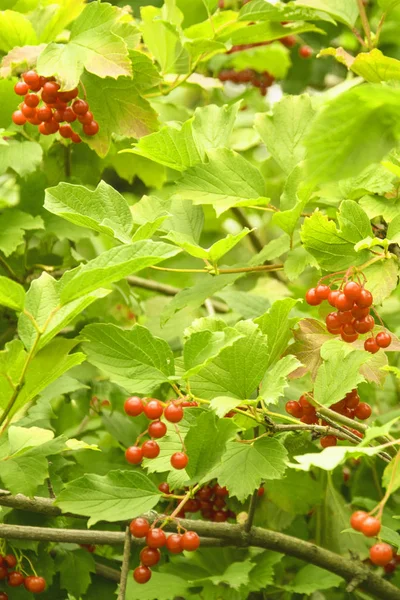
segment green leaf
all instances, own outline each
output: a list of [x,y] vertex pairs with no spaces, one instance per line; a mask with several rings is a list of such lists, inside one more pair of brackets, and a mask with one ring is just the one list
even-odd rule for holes
[[384,81],[398,81],[400,78],[400,61],[394,58],[385,56],[379,49],[374,49],[370,52],[358,54],[351,66],[351,70],[369,82],[374,83],[378,83]]
[[292,236],[296,228],[302,213],[309,200],[313,190],[313,186],[304,181],[304,166],[302,162],[294,168],[287,178],[280,201],[280,211],[273,213],[272,222],[285,231],[288,235]]
[[339,465],[352,458],[358,458],[364,456],[374,456],[383,450],[385,447],[377,446],[372,447],[352,446],[338,446],[326,448],[320,452],[316,452],[293,456],[297,462],[288,464],[291,468],[308,471],[315,467],[319,468],[326,471],[333,471]]
[[5,349],[0,352],[0,409],[4,410],[11,399],[15,389],[18,385],[20,381],[26,359],[26,354],[22,342],[19,340],[14,340],[5,344]]
[[29,45],[35,45],[37,42],[37,37],[33,26],[30,20],[24,15],[19,12],[8,10],[0,11],[0,51],[6,53],[14,48]]
[[309,564],[297,572],[293,582],[285,587],[293,593],[304,594],[308,595],[318,591],[333,588],[339,588],[343,582],[343,579],[339,576],[315,565]]
[[10,455],[14,455],[20,453],[29,448],[39,446],[46,442],[51,440],[55,437],[52,431],[35,427],[26,428],[15,426],[10,426],[8,430],[8,438]]
[[10,417],[17,412],[21,407],[25,405],[49,385],[73,367],[82,363],[86,356],[82,352],[69,353],[76,345],[79,340],[59,338],[53,340],[39,352],[32,361],[27,369],[25,377],[25,383],[21,390],[10,414]]
[[352,89],[333,99],[315,118],[308,132],[305,142],[308,154],[307,167],[310,178],[314,183],[346,178],[357,174],[373,162],[379,162],[395,145],[400,136],[399,116],[400,117],[399,89],[369,84]]
[[[321,347],[321,356],[324,362],[319,368],[317,374],[314,385],[314,397],[317,402],[325,406],[330,406],[339,401],[349,392],[365,380],[363,376],[360,372],[360,367],[370,359],[369,355],[363,351],[356,350],[351,346],[339,340],[335,339],[327,342]],[[339,371],[342,374],[338,380]]]
[[283,445],[277,439],[264,437],[251,444],[235,442],[228,442],[226,451],[222,458],[221,463],[210,473],[210,478],[217,478],[220,485],[227,487],[231,496],[236,496],[242,503],[264,480],[281,479],[286,469],[286,463],[287,453]]
[[166,259],[174,256],[181,251],[175,247],[163,242],[154,242],[150,240],[143,240],[127,245],[116,247],[104,252],[94,259],[85,264],[65,273],[59,283],[60,296],[63,304],[73,300],[101,287],[106,286],[125,277],[152,265],[156,265]]
[[239,339],[243,337],[236,329],[228,327],[222,331],[210,331],[208,330],[195,332],[189,337],[184,346],[183,352],[184,366],[186,371],[182,378],[190,378],[215,358],[226,348],[231,345]]
[[272,585],[275,580],[274,566],[282,560],[283,555],[272,551],[265,551],[258,554],[251,560],[255,565],[250,573],[250,578],[249,587],[250,591],[258,591],[267,588],[267,586]]
[[286,4],[279,2],[272,4],[263,0],[252,0],[252,3],[246,3],[241,9],[239,15],[239,20],[262,21],[277,21],[275,22],[290,21],[325,20],[334,22],[328,14],[312,8],[305,8],[298,6],[293,2]]
[[126,594],[127,598],[133,598],[136,600],[153,600],[155,597],[158,600],[173,600],[177,597],[187,597],[189,585],[185,579],[168,573],[153,571],[151,579],[146,585],[142,585],[135,582],[131,573],[129,573]]
[[43,229],[43,222],[40,216],[33,217],[32,215],[13,208],[5,210],[0,216],[0,229],[1,233],[0,238],[0,250],[7,256],[11,255],[24,240],[25,232],[28,231],[38,229]]
[[365,193],[370,192],[377,194],[384,194],[393,191],[393,182],[394,176],[387,167],[382,164],[372,164],[363,171],[356,177],[352,177],[339,182],[339,188],[344,197],[350,199],[357,199],[364,195]]
[[161,79],[160,73],[152,60],[148,55],[132,49],[129,54],[131,59],[134,81],[135,85],[139,92],[146,91],[154,87],[160,83]]
[[310,473],[302,472],[288,469],[283,479],[269,481],[267,491],[269,499],[280,508],[285,511],[292,514],[307,514],[321,502],[323,495],[323,488],[321,480],[313,478]]
[[207,260],[214,264],[218,263],[218,261],[241,241],[250,231],[248,228],[244,228],[242,231],[235,235],[229,234],[224,238],[216,242],[210,247],[206,249],[197,244],[192,238],[181,233],[170,231],[165,238],[183,249],[192,256],[206,260]]
[[350,265],[357,266],[367,261],[369,257],[369,252],[365,250],[357,253],[354,248],[355,244],[373,234],[369,219],[363,210],[353,201],[347,200],[342,202],[338,216],[338,229],[335,223],[317,210],[311,217],[305,219],[301,231],[301,238],[306,250],[316,258],[320,267],[328,271],[336,271],[346,268]]
[[245,319],[253,319],[261,315],[269,308],[270,304],[269,300],[262,295],[254,294],[237,290],[232,285],[232,287],[218,293],[218,297],[225,301],[228,306],[235,312],[237,313]]
[[390,489],[391,494],[394,494],[400,487],[400,472],[398,469],[394,472],[396,460],[394,457],[389,464],[385,468],[382,478],[382,484],[386,490]]
[[[323,30],[310,23],[301,22],[283,26],[279,23],[275,22],[262,22],[249,27],[245,26],[237,29],[231,33],[226,32],[218,36],[221,41],[227,41],[229,38],[233,45],[238,45],[272,41],[280,39],[289,35],[298,35],[307,32],[311,32],[324,34]],[[248,25],[245,23],[238,23],[241,25]]]
[[102,520],[112,522],[131,519],[153,508],[160,499],[161,495],[157,488],[144,473],[137,471],[111,471],[105,477],[94,474],[89,474],[68,483],[58,496],[56,502],[63,512],[70,512],[89,517],[88,525],[89,527]]
[[297,318],[289,318],[290,311],[294,308],[298,301],[291,298],[284,299],[275,301],[268,312],[253,321],[259,325],[261,332],[267,336],[268,344],[268,358],[265,367],[267,368],[276,362],[284,352],[292,335],[292,329],[297,321]]
[[113,32],[113,28],[116,24],[119,14],[118,9],[107,3],[95,3],[87,4],[79,17],[73,23],[69,40],[66,44],[50,43],[38,59],[37,68],[39,72],[45,76],[56,76],[62,83],[62,88],[68,90],[77,86],[84,69],[89,72],[101,78],[111,77],[116,79],[121,76],[132,76],[132,69],[127,46],[124,40]]
[[400,244],[400,215],[397,215],[389,224],[387,232],[387,238],[398,244]]
[[364,272],[368,280],[368,288],[373,295],[375,305],[381,304],[384,300],[390,296],[397,286],[399,274],[399,265],[397,260],[393,258],[389,258],[389,259],[377,262],[366,268]]
[[[57,569],[60,573],[60,587],[66,590],[72,595],[77,598],[81,597],[87,590],[91,582],[91,573],[95,573],[96,570],[93,555],[83,549],[71,551],[61,550],[56,554],[56,565]],[[70,576],[73,572],[73,577]]]
[[356,0],[295,0],[294,5],[301,7],[305,7],[323,11],[334,18],[343,23],[351,28],[354,26],[359,15],[358,8]]
[[[388,199],[377,196],[365,195],[360,199],[359,204],[371,220],[378,216],[382,216],[385,221],[389,224],[399,213],[399,207],[400,201],[396,198],[392,198]],[[389,239],[392,239],[391,235]]]
[[214,411],[217,416],[221,419],[233,409],[240,405],[242,401],[240,399],[236,399],[231,397],[223,396],[217,396],[211,400],[210,405],[209,404],[210,409]]
[[102,180],[94,191],[81,186],[61,182],[55,187],[46,189],[44,207],[50,212],[64,218],[73,223],[108,235],[124,243],[130,243],[133,225],[132,216],[125,198],[118,193],[115,189]]
[[203,156],[210,150],[226,147],[227,141],[230,137],[233,130],[240,106],[240,101],[235,103],[219,106],[212,104],[202,107],[197,107],[194,113],[192,129],[194,138],[199,149]]
[[378,0],[378,3],[381,8],[385,11],[388,11],[392,9],[400,3],[400,0]]
[[195,166],[187,170],[180,181],[176,184],[174,198],[186,199],[191,200],[195,204],[212,204],[218,216],[233,206],[243,206],[260,203],[269,203],[265,196],[265,183],[258,169],[240,155],[228,149],[221,149],[208,151],[209,163]]
[[284,389],[289,386],[288,375],[303,365],[293,356],[288,355],[281,359],[276,363],[266,373],[260,385],[260,397],[268,404],[277,404],[280,397],[284,396]]
[[[216,396],[231,396],[235,398],[249,399],[260,383],[267,367],[268,353],[268,346],[267,339],[256,325],[250,321],[237,323],[236,330],[245,336],[226,348],[214,359],[210,362],[198,373],[190,379],[191,391],[200,398],[210,399]],[[240,363],[241,369],[236,368]]]
[[295,166],[305,158],[305,148],[303,144],[306,134],[309,129],[315,113],[311,105],[311,101],[309,96],[304,94],[299,96],[286,96],[279,102],[274,105],[272,115],[265,113],[257,114],[255,121],[255,127],[273,158],[277,161],[287,175],[293,170]]
[[0,304],[7,307],[19,312],[24,309],[25,295],[25,290],[21,285],[6,277],[0,275]]
[[[110,148],[113,135],[135,138],[139,138],[149,134],[158,129],[157,115],[150,103],[139,94],[134,81],[126,77],[120,77],[116,80],[108,78],[104,79],[85,72],[81,79],[86,91],[90,107],[100,128],[98,134],[92,137],[86,137],[85,142],[102,157],[106,156]],[[106,97],[108,102],[103,102]]]
[[265,46],[262,46],[244,50],[233,54],[227,64],[237,70],[252,69],[261,74],[266,71],[276,79],[284,79],[286,76],[291,66],[290,51],[278,41]]
[[163,73],[171,73],[187,72],[188,68],[188,55],[183,46],[181,38],[175,23],[171,22],[167,15],[163,14],[162,10],[152,6],[146,6],[141,8],[141,16],[142,20],[141,27],[145,44],[148,48],[159,64]]
[[185,445],[187,453],[189,457],[189,462],[186,468],[186,472],[194,483],[205,477],[220,460],[225,451],[227,442],[233,438],[237,432],[237,428],[233,422],[228,419],[218,419],[213,412],[209,411],[200,414],[193,425],[189,429],[185,439]]
[[83,344],[84,350],[87,354],[88,361],[104,371],[112,380],[121,385],[128,391],[138,393],[149,393],[174,374],[174,363],[172,351],[164,340],[153,336],[148,329],[140,325],[134,325],[131,330],[123,330],[113,324],[93,324],[85,327],[82,334],[88,342]]
[[[42,330],[47,326],[59,303],[59,296],[57,288],[57,281],[46,272],[42,272],[41,276],[37,279],[33,280],[26,295],[25,306],[25,313],[22,313],[19,318],[18,331],[19,335],[25,346],[29,351],[38,339],[38,329]],[[27,314],[31,315],[28,318]]]
[[[208,576],[204,581],[206,582],[210,581],[215,585],[223,584],[237,590],[242,586],[248,585],[250,579],[249,577],[250,573],[254,566],[252,562],[249,559],[241,562],[231,562],[222,574]],[[193,582],[195,585],[200,583],[197,579]]]

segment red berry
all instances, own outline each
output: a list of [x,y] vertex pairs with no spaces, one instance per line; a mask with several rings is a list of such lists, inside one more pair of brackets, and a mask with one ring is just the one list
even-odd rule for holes
[[350,299],[354,301],[356,301],[360,296],[362,290],[361,286],[357,283],[353,281],[348,281],[345,285],[343,289],[344,294]]
[[127,399],[124,404],[124,410],[127,415],[135,417],[136,416],[140,415],[143,411],[144,407],[141,398],[134,396]]
[[57,93],[60,87],[57,83],[53,81],[48,81],[50,82],[46,82],[43,86],[43,92],[47,95],[53,96],[57,95]]
[[196,495],[197,498],[203,501],[207,501],[210,500],[213,495],[213,490],[209,486],[205,486],[199,490]]
[[376,518],[371,516],[367,516],[362,522],[360,531],[367,537],[375,537],[379,533],[381,529],[381,525],[380,521]]
[[305,395],[302,395],[299,400],[299,404],[300,404],[305,415],[306,414],[313,414],[315,413],[315,409],[313,405],[308,401]]
[[181,421],[184,415],[184,412],[182,408],[179,404],[175,404],[174,402],[171,402],[166,408],[164,413],[165,419],[172,423],[176,423]]
[[367,315],[366,317],[354,320],[354,328],[358,333],[363,334],[367,333],[373,329],[375,323],[374,319],[371,315]]
[[68,102],[74,99],[78,96],[78,88],[74,88],[74,89],[68,91],[58,92],[58,95],[59,99],[65,102]]
[[262,497],[263,496],[265,492],[265,489],[262,485],[257,491],[257,495],[258,497]]
[[144,412],[146,416],[150,419],[159,419],[162,415],[164,410],[162,404],[157,400],[153,399],[148,402],[148,403],[144,405]]
[[290,48],[296,45],[297,41],[296,37],[292,35],[290,35],[279,39],[280,42],[286,47]]
[[305,297],[306,301],[309,305],[314,306],[319,305],[322,301],[322,299],[317,296],[315,288],[310,288],[307,292]]
[[353,320],[353,316],[351,311],[347,311],[341,312],[343,311],[338,311],[337,316],[338,314],[338,319],[341,325],[348,324],[350,324]]
[[357,319],[361,319],[369,315],[370,310],[367,306],[367,308],[361,308],[356,305],[355,305],[351,311],[353,316]]
[[21,96],[25,96],[29,90],[29,88],[27,84],[24,82],[20,81],[16,83],[14,87],[14,90],[16,94]]
[[362,289],[358,298],[356,302],[357,306],[361,308],[367,308],[371,306],[373,302],[373,298],[372,293],[365,289]]
[[189,460],[187,455],[183,452],[177,452],[172,455],[170,460],[172,467],[178,470],[180,470],[184,469],[187,465]]
[[7,554],[9,555],[5,555],[3,559],[4,560],[5,566],[12,569],[16,567],[17,563],[17,560],[15,556],[11,554]]
[[353,390],[347,394],[346,395],[345,399],[346,407],[352,409],[356,408],[358,406],[360,399],[357,390]]
[[326,300],[328,297],[330,290],[329,286],[322,284],[320,284],[315,288],[315,292],[318,298],[320,298],[322,300]]
[[86,113],[88,111],[89,107],[88,103],[86,101],[77,99],[72,105],[72,109],[76,115],[82,115]]
[[129,524],[130,531],[133,536],[137,538],[145,538],[150,529],[150,524],[146,519],[142,517],[138,517],[131,521],[130,526]]
[[25,82],[31,89],[36,87],[40,85],[40,78],[38,74],[33,70],[29,70],[31,71],[26,72],[23,74],[23,78]]
[[74,133],[71,137],[71,141],[76,144],[78,144],[82,142],[82,140],[78,134]]
[[157,442],[156,442],[152,440],[149,440],[143,443],[141,450],[142,450],[143,457],[147,458],[152,459],[156,458],[158,456],[160,452],[160,448]]
[[216,484],[213,490],[215,495],[221,497],[225,497],[229,495],[229,493],[228,489],[224,486],[223,487],[218,484]]
[[167,431],[167,427],[165,423],[161,421],[154,421],[149,425],[148,432],[150,437],[158,439],[164,437]]
[[370,548],[370,558],[372,563],[379,566],[384,566],[392,560],[393,556],[393,551],[390,545],[383,543],[378,543],[374,545]]
[[187,531],[182,537],[181,541],[183,550],[190,551],[194,551],[198,549],[200,545],[200,539],[197,533],[193,531]]
[[328,301],[331,306],[336,307],[336,302],[338,297],[340,293],[339,290],[331,290],[328,295]]
[[345,326],[343,326],[341,331],[341,336],[342,340],[348,343],[352,343],[358,339],[358,335],[356,332],[348,334],[343,330],[343,327],[347,327]]
[[382,331],[377,334],[375,338],[376,342],[377,345],[382,348],[387,348],[391,343],[392,339],[390,335],[386,332]]
[[142,564],[147,567],[153,566],[157,564],[161,559],[161,555],[160,551],[156,548],[144,547],[140,553],[140,560]]
[[89,136],[93,136],[97,134],[99,130],[99,126],[97,122],[96,121],[92,121],[89,123],[85,123],[83,126],[83,130],[85,134]]
[[142,449],[140,447],[136,446],[132,446],[126,449],[125,456],[127,461],[132,464],[139,464],[141,461],[143,457]]
[[318,422],[318,418],[316,416],[315,412],[311,414],[306,414],[302,417],[301,417],[300,421],[305,424],[315,424]]
[[24,103],[28,106],[32,108],[36,108],[38,105],[40,101],[39,97],[36,94],[32,93],[31,94],[27,94],[24,99]]
[[77,118],[71,107],[67,107],[63,112],[63,116],[65,121],[69,123],[74,122],[76,119]]
[[14,571],[15,572],[11,572],[8,576],[8,584],[12,587],[17,587],[23,584],[24,582],[24,577],[20,572]]
[[37,110],[37,117],[43,122],[47,122],[51,120],[52,118],[53,113],[50,107],[45,106],[38,109]]
[[78,117],[78,121],[83,124],[88,124],[92,122],[93,120],[93,113],[90,111],[88,111],[88,112]]
[[8,595],[4,592],[0,592],[0,600],[9,600],[9,599]]
[[67,139],[72,137],[73,131],[69,124],[64,124],[66,125],[61,125],[59,129],[59,132],[62,137]]
[[158,487],[159,491],[166,495],[170,494],[170,490],[169,486],[167,482],[161,482]]
[[24,103],[21,106],[21,111],[26,118],[33,118],[36,114],[36,109],[29,106]]
[[341,323],[337,312],[330,312],[326,317],[325,321],[328,329],[338,330],[341,326]]
[[182,535],[180,534],[172,534],[167,537],[166,544],[167,549],[173,554],[177,554],[183,551],[182,542]]
[[325,436],[320,439],[320,443],[323,449],[324,448],[325,448],[338,445],[337,444],[337,439],[335,436],[331,435],[326,435],[328,436]]
[[147,545],[151,548],[159,548],[165,546],[166,542],[166,536],[163,530],[159,528],[154,528],[149,530],[146,536],[146,541]]
[[345,294],[341,292],[338,296],[336,300],[336,307],[341,311],[347,311],[352,309],[354,305],[354,301],[350,298],[348,298]]
[[372,412],[372,410],[369,404],[362,402],[358,404],[358,405],[355,409],[355,415],[358,419],[362,420],[366,420],[367,419],[371,416]]
[[52,120],[45,123],[44,124],[44,129],[47,133],[48,134],[52,134],[56,133],[59,129],[59,125],[56,121]]
[[6,579],[8,575],[8,571],[6,567],[4,566],[0,566],[0,581]]
[[355,530],[360,532],[361,530],[362,525],[366,518],[368,518],[368,514],[366,512],[362,511],[356,511],[351,515],[350,522],[351,527]]
[[310,58],[313,54],[313,51],[311,47],[304,45],[305,46],[300,46],[299,51],[299,56],[302,58],[306,59]]
[[40,593],[44,591],[46,587],[46,582],[44,578],[43,577],[33,576],[29,576],[25,578],[24,585],[27,590],[33,593]]
[[60,123],[64,121],[64,114],[63,110],[60,110],[58,109],[54,111],[53,118],[56,122]]
[[26,118],[22,112],[20,111],[22,110],[16,110],[12,115],[12,121],[17,125],[24,125],[26,122]]
[[38,129],[40,133],[40,134],[45,135],[49,135],[46,130],[45,127],[45,123],[40,123],[39,127],[38,128]]
[[[384,566],[384,570],[386,574],[388,574],[392,573],[396,570],[397,566],[397,564],[396,560],[392,559],[389,563]],[[0,595],[0,600],[1,600],[1,596]]]
[[347,336],[353,336],[357,333],[351,323],[344,323],[346,324],[342,325],[341,332],[343,333]]
[[364,343],[364,349],[369,352],[373,354],[378,352],[379,351],[379,347],[374,337],[373,337],[366,339]]
[[147,583],[150,579],[152,574],[150,569],[146,566],[139,566],[134,570],[133,575],[134,579],[137,583],[142,584]]
[[219,510],[214,512],[212,518],[214,522],[226,522],[228,518],[228,514],[227,512],[222,510]]
[[285,408],[286,412],[291,415],[297,418],[301,418],[303,415],[303,409],[299,402],[295,401],[290,401],[286,403]]
[[328,327],[327,328],[328,332],[334,335],[337,335],[341,333],[340,327],[339,329],[335,329]]

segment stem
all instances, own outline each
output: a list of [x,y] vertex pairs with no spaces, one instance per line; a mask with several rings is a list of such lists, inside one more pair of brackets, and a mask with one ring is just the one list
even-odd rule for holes
[[245,523],[244,528],[246,532],[250,532],[250,531],[252,527],[258,500],[258,489],[256,489],[253,493],[253,494],[250,501],[249,509],[247,521]]
[[356,28],[355,27],[351,29],[353,33],[356,37],[360,43],[364,48],[367,48],[367,45],[362,37]]
[[250,267],[246,267],[227,269],[218,269],[218,273],[211,273],[209,269],[182,269],[174,268],[160,267],[152,265],[150,268],[161,271],[171,272],[190,273],[206,273],[215,275],[219,274],[242,273],[250,272],[269,271],[278,271],[283,270],[284,266],[282,263],[277,265],[262,265]]
[[14,271],[8,264],[4,258],[0,255],[0,263],[3,267],[5,271],[9,274],[10,278],[17,282],[19,282],[21,281],[18,277]]
[[387,12],[384,12],[382,15],[377,28],[375,37],[374,46],[377,47],[379,43],[380,37],[382,30],[383,26],[387,16]]
[[126,527],[124,544],[123,561],[121,571],[119,592],[118,595],[118,600],[125,600],[128,575],[129,569],[129,565],[131,546],[131,536],[129,527]]
[[362,24],[368,43],[368,48],[371,49],[372,47],[371,35],[371,31],[369,23],[364,4],[363,5],[363,0],[357,0],[358,7],[361,20]]
[[64,171],[65,177],[67,180],[71,178],[71,145],[64,145]]

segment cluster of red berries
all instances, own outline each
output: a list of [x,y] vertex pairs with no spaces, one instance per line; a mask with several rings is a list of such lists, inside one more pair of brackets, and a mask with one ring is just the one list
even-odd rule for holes
[[187,531],[183,534],[179,533],[174,533],[167,536],[161,528],[151,527],[148,521],[145,518],[139,517],[130,522],[130,531],[133,536],[137,538],[145,538],[146,546],[140,551],[140,565],[134,570],[133,575],[135,581],[140,584],[148,583],[152,575],[150,567],[155,565],[160,561],[161,557],[160,548],[166,547],[171,554],[178,554],[184,551],[194,551],[198,549],[200,545],[200,539],[197,533],[193,531]]
[[[46,587],[46,582],[44,578],[35,575],[29,576],[25,576],[19,571],[15,569],[18,561],[14,555],[10,554],[3,556],[0,555],[0,581],[7,581],[8,586],[13,587],[17,587],[24,585],[27,591],[34,593],[40,593],[44,591]],[[0,592],[0,600],[8,600],[8,595],[4,592]]]
[[21,126],[28,122],[33,125],[37,125],[40,133],[44,135],[50,135],[59,132],[62,138],[69,139],[75,144],[82,141],[80,136],[74,132],[70,124],[77,119],[82,125],[83,132],[88,136],[95,136],[99,130],[99,125],[94,119],[88,103],[84,100],[78,98],[78,87],[68,91],[59,91],[60,86],[53,77],[47,78],[39,75],[36,71],[30,70],[22,75],[22,80],[16,83],[14,90],[18,96],[24,96],[24,101],[12,115],[12,119],[15,124]]
[[[143,413],[152,421],[147,429],[141,436],[148,434],[152,439],[145,441],[140,447],[137,443],[126,450],[125,455],[127,461],[132,464],[140,464],[143,458],[155,459],[160,453],[160,448],[158,444],[155,440],[164,437],[167,432],[167,427],[164,421],[160,420],[162,416],[169,422],[175,424],[181,421],[184,415],[184,407],[193,407],[197,406],[197,402],[192,402],[177,400],[170,402],[165,405],[156,399],[148,398],[144,399],[134,396],[129,398],[125,401],[124,408],[127,415],[135,417]],[[173,468],[180,470],[186,467],[189,460],[186,453],[183,451],[172,454],[170,462]]]
[[261,74],[251,69],[246,69],[239,71],[232,69],[223,69],[218,76],[219,80],[223,82],[230,81],[234,83],[250,83],[254,87],[258,87],[263,96],[267,95],[267,90],[275,81],[274,77],[266,71]]
[[[330,406],[331,410],[350,419],[367,420],[371,415],[372,411],[370,405],[361,401],[356,388],[346,394],[345,398]],[[318,419],[315,407],[308,401],[306,396],[302,395],[298,401],[291,401],[287,402],[285,408],[287,413],[306,424],[318,424]],[[337,436],[329,435],[320,438],[320,443],[323,448],[337,445]],[[354,429],[350,429],[351,432],[362,438],[362,433]],[[330,425],[326,422],[321,420],[321,425]]]
[[[357,340],[360,334],[371,333],[375,326],[375,319],[370,313],[370,309],[373,303],[373,296],[365,287],[354,281],[348,281],[337,290],[333,290],[328,286],[320,283],[314,288],[309,289],[306,294],[306,300],[309,305],[316,306],[327,300],[331,306],[338,310],[330,313],[326,316],[326,325],[329,332],[335,335],[340,335],[345,342],[351,343]],[[381,331],[375,336],[368,337],[364,343],[365,350],[373,354],[378,352],[380,348],[387,348],[391,343],[392,339],[389,333],[385,331]]]
[[[386,543],[379,542],[373,545],[370,549],[370,559],[373,564],[384,567],[387,573],[392,573],[400,562],[400,555],[394,553],[392,547]],[[375,537],[381,532],[381,523],[379,519],[370,515],[363,511],[357,511],[352,514],[350,521],[351,527],[356,531],[360,532],[367,537]]]

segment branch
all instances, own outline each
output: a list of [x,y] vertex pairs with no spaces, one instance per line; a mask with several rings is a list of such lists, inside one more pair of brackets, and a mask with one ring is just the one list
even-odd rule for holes
[[123,561],[121,571],[120,582],[120,586],[118,596],[118,600],[125,600],[127,583],[129,569],[129,565],[131,548],[131,540],[132,540],[129,527],[126,527],[125,536],[123,557]]
[[[142,289],[146,289],[163,295],[170,296],[174,296],[181,292],[182,288],[171,286],[154,280],[141,278],[136,276],[130,276],[126,278],[128,283],[133,287],[138,287]],[[210,300],[214,309],[218,313],[225,313],[229,312],[229,307],[225,304],[219,301],[215,300]]]
[[244,227],[250,229],[248,236],[253,246],[254,250],[258,253],[264,248],[264,244],[256,232],[252,230],[253,228],[247,217],[245,213],[241,208],[237,207],[232,207],[231,210],[236,217],[240,224]]
[[117,570],[101,563],[95,563],[96,574],[106,579],[119,583],[120,579],[120,572]]
[[256,509],[257,505],[258,495],[258,489],[256,489],[253,493],[250,502],[247,520],[246,521],[244,525],[244,528],[246,532],[250,532],[253,525],[253,522]]
[[[238,525],[182,519],[176,519],[174,523],[168,523],[167,530],[176,530],[176,523],[187,529],[195,531],[204,539],[201,543],[204,547],[210,542],[214,545],[230,545],[244,547],[252,546],[266,549],[292,556],[325,569],[342,577],[349,582],[354,582],[355,578],[363,582],[360,586],[377,598],[384,600],[400,600],[400,590],[359,562],[343,557],[309,542],[277,532],[253,526],[250,532],[246,532],[244,528]],[[11,525],[2,525],[0,529],[0,538],[7,535],[7,539],[36,539],[27,535],[29,530],[47,530],[47,539],[52,535],[52,541],[60,541],[60,532],[67,536],[68,530],[23,527]],[[75,530],[75,542],[78,538],[85,543],[123,543],[126,533],[120,532]],[[36,512],[43,512],[49,514],[49,503],[53,504],[51,500],[37,498],[32,500],[28,499],[32,504],[37,503]],[[12,500],[18,498],[17,505],[21,508],[21,497],[10,496],[0,496],[0,505],[8,499],[8,506],[12,506]],[[161,517],[156,513],[152,513],[146,518],[157,519]],[[53,505],[54,514],[61,514],[61,510]]]

